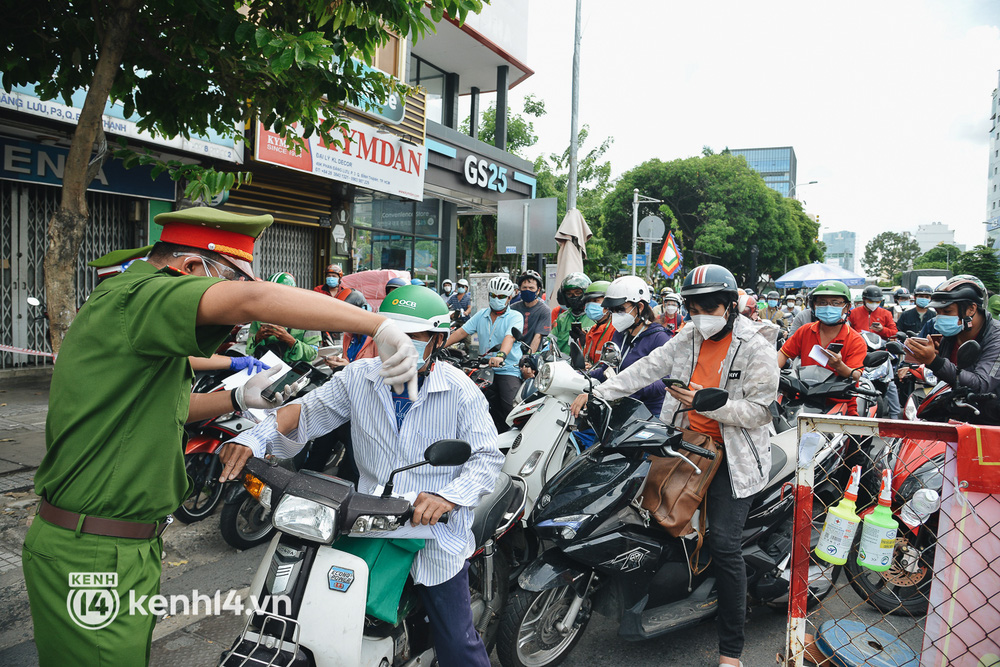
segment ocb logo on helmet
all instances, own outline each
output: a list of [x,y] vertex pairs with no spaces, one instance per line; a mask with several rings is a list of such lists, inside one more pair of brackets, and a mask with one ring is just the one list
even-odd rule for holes
[[392,301],[392,305],[398,305],[406,308],[415,309],[417,306],[416,302],[412,301],[399,299],[397,298]]

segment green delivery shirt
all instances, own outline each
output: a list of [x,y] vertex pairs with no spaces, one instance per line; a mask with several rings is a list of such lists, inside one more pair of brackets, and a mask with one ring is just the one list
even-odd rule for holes
[[231,326],[196,326],[196,312],[203,293],[220,279],[182,275],[170,269],[159,270],[142,260],[131,265],[123,274],[106,280],[95,289],[68,330],[54,368],[46,427],[46,453],[35,476],[35,492],[61,509],[100,517],[150,522],[161,520],[180,505],[188,489],[183,456],[183,428],[188,415],[193,375],[187,356],[210,356],[228,335]]

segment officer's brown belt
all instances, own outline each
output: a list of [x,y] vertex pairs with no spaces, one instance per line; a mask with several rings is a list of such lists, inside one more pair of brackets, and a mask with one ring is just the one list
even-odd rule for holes
[[[39,516],[46,521],[62,528],[89,534],[122,538],[147,539],[158,536],[166,526],[168,522],[149,523],[128,521],[90,516],[85,516],[55,507],[43,499],[39,511]],[[82,527],[80,523],[81,515],[83,518]]]

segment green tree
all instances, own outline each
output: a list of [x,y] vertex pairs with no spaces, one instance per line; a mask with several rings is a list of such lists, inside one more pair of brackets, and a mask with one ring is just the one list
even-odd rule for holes
[[941,243],[916,258],[913,263],[913,269],[950,269],[958,259],[962,252],[959,248],[953,245]]
[[913,264],[915,259],[921,254],[918,242],[907,232],[882,232],[873,238],[866,246],[861,263],[870,276],[879,278],[883,276],[891,278],[895,274],[909,269]]
[[[756,278],[750,275],[751,261],[749,249],[753,244],[758,247],[757,273],[775,275],[823,256],[815,241],[816,224],[802,211],[799,202],[792,203],[766,185],[760,175],[748,167],[744,158],[724,151],[718,155],[706,150],[703,156],[665,162],[657,159],[649,160],[622,175],[604,201],[605,226],[604,235],[613,251],[631,253],[633,188],[638,188],[641,194],[665,201],[659,210],[666,215],[685,256],[685,269],[712,261],[727,266],[743,285],[754,285]],[[639,218],[649,213],[651,206],[640,206]]]
[[[545,102],[533,95],[527,95],[524,101],[523,113],[510,113],[508,109],[506,151],[524,158],[523,150],[532,146],[538,141],[531,118],[537,118],[546,115]],[[496,103],[491,103],[482,113],[480,117],[478,138],[482,141],[491,145],[495,145],[496,127]],[[460,126],[460,130],[465,134],[469,133],[470,121],[468,117]]]
[[991,293],[1000,293],[1000,260],[992,249],[984,245],[977,245],[972,249],[961,254],[951,269],[956,274],[969,274],[978,277]]
[[[427,33],[446,14],[463,22],[469,11],[481,11],[481,0],[288,0],[203,1],[163,0],[142,3],[135,0],[38,0],[6,13],[0,31],[5,48],[0,53],[0,70],[6,92],[14,85],[36,84],[40,98],[69,100],[78,89],[88,91],[66,160],[60,206],[50,221],[45,266],[47,303],[54,351],[58,349],[75,312],[75,264],[89,216],[84,193],[109,153],[101,119],[108,99],[122,104],[125,115],[139,114],[139,127],[161,137],[213,133],[242,139],[242,127],[256,117],[293,145],[314,134],[336,143],[341,120],[337,110],[344,101],[364,106],[366,99],[385,100],[391,88],[404,89],[384,75],[366,73],[351,57],[372,63],[377,50],[393,33],[416,39]],[[215,193],[248,180],[245,175],[218,173],[173,161],[156,165],[155,174],[167,169],[175,179],[189,179],[186,194],[191,198]],[[141,161],[131,154],[125,165]]]

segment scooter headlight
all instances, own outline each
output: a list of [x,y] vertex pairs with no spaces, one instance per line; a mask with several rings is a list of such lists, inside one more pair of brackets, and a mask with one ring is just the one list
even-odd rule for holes
[[543,529],[548,529],[563,539],[569,540],[573,539],[584,524],[591,519],[593,515],[585,514],[575,514],[542,521],[536,524],[536,528]]
[[272,516],[272,523],[278,530],[303,539],[328,544],[332,542],[336,534],[338,514],[336,509],[305,498],[292,495],[285,495],[279,502],[277,507]]
[[554,375],[553,367],[552,364],[547,362],[542,365],[535,380],[535,384],[539,392],[545,393],[551,386]]

